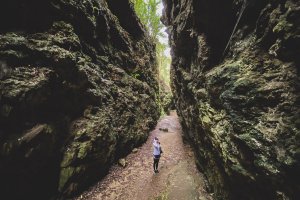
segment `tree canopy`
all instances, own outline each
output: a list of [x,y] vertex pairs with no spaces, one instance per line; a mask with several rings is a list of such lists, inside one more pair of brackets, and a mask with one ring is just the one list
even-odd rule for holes
[[165,50],[167,49],[168,45],[160,41],[160,38],[166,38],[166,36],[163,31],[164,31],[164,25],[161,23],[160,18],[161,13],[158,13],[159,7],[161,4],[161,0],[131,0],[134,5],[135,10],[142,23],[144,24],[149,33],[149,34],[156,44],[156,53],[158,61],[159,73],[159,78],[167,84],[165,85],[169,85],[170,81],[169,71],[170,59],[166,54],[165,56]]
[[162,33],[163,25],[160,20],[160,16],[157,12],[159,5],[160,3],[161,5],[161,0],[132,0],[136,12],[138,16],[142,22],[147,28],[149,32],[151,37],[156,40],[158,40],[158,37],[164,37],[164,34]]

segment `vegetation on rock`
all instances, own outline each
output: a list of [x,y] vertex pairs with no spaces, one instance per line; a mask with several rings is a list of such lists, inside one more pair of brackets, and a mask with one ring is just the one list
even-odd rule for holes
[[169,28],[171,44],[173,49],[171,73],[172,85],[176,107],[186,138],[192,143],[198,158],[198,166],[205,174],[216,199],[300,199],[300,160],[299,153],[300,145],[299,141],[300,133],[299,120],[300,115],[299,92],[300,85],[299,76],[299,51],[300,47],[299,38],[300,33],[299,24],[299,2],[291,0],[278,1],[266,0],[243,1],[239,0],[226,1],[206,0],[201,1],[193,0],[164,0],[165,10],[163,21]]
[[94,181],[104,175],[112,163],[146,140],[150,129],[155,125],[160,114],[156,101],[159,91],[158,85],[155,46],[136,16],[129,0],[117,0],[103,1],[93,0],[79,1],[51,0],[44,2],[31,0],[24,4],[16,0],[5,0],[0,3],[0,178],[0,190],[3,198],[18,199],[48,199],[55,196],[60,197],[72,196],[88,186]]

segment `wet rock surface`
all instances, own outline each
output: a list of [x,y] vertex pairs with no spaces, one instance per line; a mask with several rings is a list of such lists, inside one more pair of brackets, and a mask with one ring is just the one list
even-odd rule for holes
[[172,49],[172,67],[171,71],[172,87],[177,111],[182,125],[185,138],[190,141],[195,151],[199,167],[204,173],[207,178],[216,199],[300,199],[300,159],[299,155],[300,143],[300,128],[299,124],[300,112],[299,90],[300,86],[299,77],[299,55],[300,46],[299,39],[300,31],[299,20],[300,12],[299,1],[288,0],[280,1],[258,0],[248,1],[230,0],[226,1],[210,0],[164,0],[165,10],[163,21],[167,25]]
[[[145,199],[149,200],[156,199],[181,200],[212,200],[213,198],[206,190],[206,182],[202,174],[197,170],[194,155],[190,146],[183,143],[181,135],[182,133],[178,118],[175,112],[171,112],[171,115],[163,117],[159,122],[155,130],[150,133],[150,136],[145,144],[139,148],[138,152],[129,154],[126,158],[128,165],[124,168],[116,164],[111,168],[108,175],[94,186],[74,199],[79,200],[84,199],[101,200],[120,200],[127,199],[136,200]],[[153,161],[153,149],[152,145],[154,137],[159,137],[163,151],[159,164],[159,173],[155,174],[152,167]],[[168,127],[169,132],[163,132],[159,130],[160,126]]]
[[74,195],[105,174],[112,163],[127,154],[146,140],[150,129],[154,127],[159,116],[156,98],[158,87],[154,46],[133,11],[132,5],[126,0],[121,3],[117,1],[92,0],[80,1],[50,0],[44,1],[32,0],[25,2],[14,0],[5,0],[0,2],[0,178],[0,193],[4,199],[48,199],[52,197],[63,198]]

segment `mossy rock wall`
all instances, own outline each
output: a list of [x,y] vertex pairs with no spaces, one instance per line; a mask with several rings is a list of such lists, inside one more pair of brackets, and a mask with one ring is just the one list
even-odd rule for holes
[[44,1],[34,0],[23,2],[16,0],[5,0],[0,2],[0,191],[2,199],[45,199],[72,196],[78,193],[105,174],[114,161],[145,141],[150,130],[155,124],[159,116],[159,111],[156,101],[158,94],[157,70],[154,46],[134,12],[133,7],[128,0],[87,0],[83,1],[49,0]]
[[300,193],[300,100],[300,84],[299,80],[300,68],[300,39],[299,20],[300,12],[299,1],[287,0],[280,1],[274,0],[171,0],[164,0],[165,10],[163,21],[168,27],[169,37],[172,50],[172,67],[171,72],[172,86],[176,107],[183,129],[185,138],[192,144],[196,152],[199,169],[204,172],[208,180],[211,191],[216,199],[300,199]]

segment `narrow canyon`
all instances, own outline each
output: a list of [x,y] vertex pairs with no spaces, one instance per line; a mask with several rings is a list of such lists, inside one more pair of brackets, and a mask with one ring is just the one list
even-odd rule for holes
[[[110,199],[168,199],[265,200],[300,200],[300,20],[300,0],[162,0],[163,8],[161,22],[165,25],[171,51],[170,86],[172,95],[161,88],[158,66],[157,41],[152,38],[148,28],[137,15],[134,4],[139,1],[123,0],[1,0],[0,5],[0,199],[8,200],[29,199],[43,199],[47,200],[79,198],[97,184],[106,184],[108,189],[113,184],[107,180],[119,159],[127,156],[131,159],[133,149],[139,149],[140,153],[149,150],[149,160],[145,160],[146,166],[132,160],[144,173],[143,185],[149,189],[147,194],[135,189],[131,179],[121,187],[132,191],[121,191],[128,196],[121,197],[116,189]],[[152,178],[152,139],[156,135],[160,136],[166,148],[161,160],[164,167],[157,178],[160,185],[168,185],[170,190],[162,191],[170,195],[160,194],[146,181]],[[177,125],[169,127],[164,136],[159,126],[169,121]],[[178,192],[172,182],[180,183],[181,177],[186,183],[181,185],[185,192]],[[119,169],[119,174],[129,175],[130,165]],[[99,192],[94,199],[103,199],[104,193]],[[177,133],[176,140],[172,130]]]

